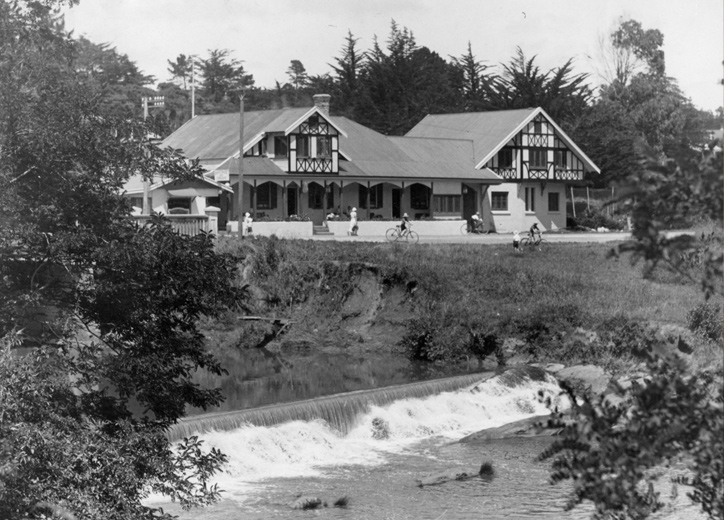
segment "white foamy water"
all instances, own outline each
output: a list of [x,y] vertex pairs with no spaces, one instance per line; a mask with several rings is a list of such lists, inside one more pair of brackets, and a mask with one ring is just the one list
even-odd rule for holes
[[[311,476],[323,476],[326,469],[350,465],[370,466],[386,463],[388,455],[402,452],[420,441],[433,437],[455,440],[475,431],[501,425],[532,416],[550,413],[539,397],[539,392],[556,399],[560,392],[557,382],[552,377],[544,381],[523,380],[517,387],[504,386],[497,377],[483,382],[473,388],[421,398],[400,399],[384,406],[370,406],[367,412],[356,418],[354,427],[345,435],[333,430],[323,421],[295,421],[271,427],[246,426],[230,431],[207,432],[201,435],[206,444],[217,448],[229,456],[229,462],[219,479],[219,485],[225,489],[233,488],[242,482],[251,483],[269,479]],[[380,424],[384,425],[380,436]]]
[[[567,520],[587,520],[593,511],[589,503],[568,512],[564,510],[571,483],[550,486],[550,464],[538,461],[537,456],[549,446],[550,438],[540,437],[507,439],[480,443],[453,442],[470,433],[549,412],[540,399],[548,397],[562,410],[569,404],[560,397],[560,388],[553,377],[533,382],[525,370],[490,379],[461,391],[445,391],[422,398],[420,385],[396,389],[386,405],[379,391],[370,395],[344,394],[320,401],[297,403],[308,413],[321,406],[336,412],[325,416],[335,418],[342,427],[334,430],[321,420],[290,420],[272,425],[235,427],[226,431],[208,431],[199,436],[210,446],[215,446],[228,455],[230,462],[216,480],[223,492],[221,501],[212,507],[185,512],[162,497],[151,497],[147,502],[164,508],[186,520],[215,520],[262,519],[295,520],[302,516],[318,516],[335,520],[422,520],[488,518]],[[482,461],[493,465],[496,477],[419,488],[415,480],[430,474],[477,470]],[[680,500],[659,518],[670,520],[700,520],[699,508]],[[326,504],[321,510],[305,512],[293,510],[291,504],[301,495],[320,497]],[[341,509],[332,506],[339,497],[349,497],[349,508]],[[206,424],[229,426],[211,415]],[[360,400],[370,397],[367,407]],[[287,404],[283,416],[291,412]]]

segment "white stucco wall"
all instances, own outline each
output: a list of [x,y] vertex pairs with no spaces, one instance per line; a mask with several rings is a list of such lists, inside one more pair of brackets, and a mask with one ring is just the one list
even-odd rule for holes
[[[506,183],[492,187],[488,190],[486,203],[488,208],[492,208],[491,201],[494,192],[503,192],[508,194],[508,211],[490,211],[495,231],[499,233],[509,233],[517,230],[522,232],[528,230],[530,226],[537,222],[542,230],[554,230],[566,227],[566,203],[565,184],[547,182],[544,189],[541,182],[531,182],[527,183]],[[534,188],[535,202],[535,211],[525,211],[525,187]],[[549,196],[551,192],[558,193],[559,205],[559,211],[549,211]]]

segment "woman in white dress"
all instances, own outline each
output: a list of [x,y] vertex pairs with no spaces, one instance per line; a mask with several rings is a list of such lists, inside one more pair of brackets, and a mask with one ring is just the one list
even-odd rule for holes
[[350,227],[348,233],[350,235],[356,236],[357,234],[357,208],[353,207],[350,214]]
[[248,235],[252,233],[252,224],[253,220],[251,217],[250,213],[246,212],[244,216],[243,225],[243,235]]

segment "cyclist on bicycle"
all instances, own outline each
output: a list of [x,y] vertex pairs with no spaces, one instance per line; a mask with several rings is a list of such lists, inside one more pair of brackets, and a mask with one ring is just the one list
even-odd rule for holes
[[[534,223],[531,227],[529,231],[529,235],[530,239],[534,241],[535,244],[539,243],[542,237],[542,233],[538,226],[538,223]],[[536,237],[537,234],[537,239]]]
[[482,233],[483,229],[483,222],[479,211],[471,216],[469,226],[470,224],[470,232],[475,233]]
[[410,221],[409,217],[407,213],[404,213],[400,224],[400,236],[404,236],[408,232],[412,225]]

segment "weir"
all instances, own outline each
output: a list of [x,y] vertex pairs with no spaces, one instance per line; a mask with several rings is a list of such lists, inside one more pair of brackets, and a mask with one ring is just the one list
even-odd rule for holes
[[454,391],[481,382],[493,376],[493,372],[480,373],[359,391],[316,398],[308,400],[229,412],[211,413],[184,418],[169,430],[168,434],[170,441],[176,441],[194,434],[212,431],[230,431],[246,425],[267,427],[298,420],[304,421],[323,420],[332,428],[343,434],[347,433],[354,427],[356,418],[368,412],[371,405],[382,406],[401,399],[412,398],[421,398],[445,392]]

